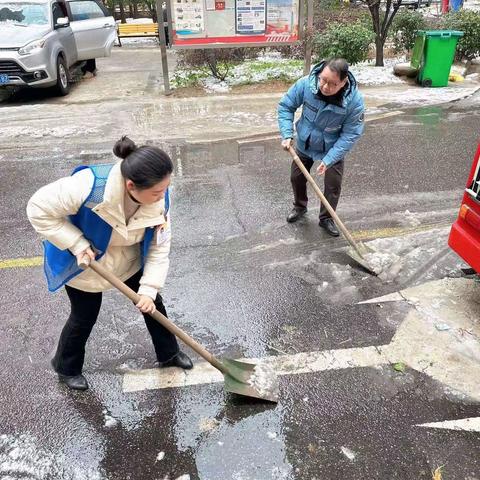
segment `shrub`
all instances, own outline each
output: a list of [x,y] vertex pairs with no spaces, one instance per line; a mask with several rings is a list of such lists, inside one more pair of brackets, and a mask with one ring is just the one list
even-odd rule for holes
[[458,40],[457,53],[459,57],[464,57],[470,60],[480,55],[480,13],[472,10],[460,10],[460,11],[450,13],[446,15],[443,24],[443,28],[451,30],[459,30],[464,32],[464,36]]
[[344,58],[351,64],[358,63],[367,60],[368,50],[370,45],[374,39],[374,33],[361,22],[348,25],[336,23],[330,25],[324,33],[317,35],[314,45],[314,52],[317,57],[322,58],[340,57]]
[[390,30],[390,35],[393,39],[395,52],[399,53],[412,50],[415,42],[416,35],[416,31],[421,30],[425,30],[427,27],[427,23],[424,17],[420,12],[404,9],[395,16],[392,26]]
[[185,69],[200,69],[207,67],[214,77],[222,81],[225,79],[233,66],[242,62],[247,58],[258,55],[257,51],[253,52],[254,49],[240,48],[229,48],[225,49],[221,48],[219,49],[209,49],[181,50],[178,54],[178,66]]

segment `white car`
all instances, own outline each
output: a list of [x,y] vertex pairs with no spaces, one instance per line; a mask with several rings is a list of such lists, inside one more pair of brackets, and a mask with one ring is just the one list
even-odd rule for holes
[[55,86],[59,94],[65,95],[69,92],[70,74],[73,69],[81,65],[93,67],[96,58],[109,56],[116,37],[116,24],[113,17],[99,1],[92,0],[0,0],[0,87],[33,87],[42,88]]

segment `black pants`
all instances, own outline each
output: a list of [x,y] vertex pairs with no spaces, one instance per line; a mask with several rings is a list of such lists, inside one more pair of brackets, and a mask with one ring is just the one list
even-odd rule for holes
[[[326,170],[324,182],[324,196],[335,211],[340,197],[344,165],[343,159]],[[294,207],[306,208],[308,203],[307,190],[307,181],[304,175],[295,162],[292,162],[291,171],[291,181],[294,197]],[[305,155],[297,150],[297,153],[303,164],[309,172],[314,162],[312,158]],[[330,218],[330,215],[322,203],[319,216],[320,220]]]
[[[53,359],[52,364],[57,372],[69,376],[79,375],[82,371],[85,354],[85,346],[98,317],[102,300],[102,293],[90,293],[73,288],[67,285],[65,288],[71,303],[71,312],[66,324],[63,329],[60,337],[56,353]],[[168,361],[178,353],[179,347],[175,336],[147,314],[143,314],[147,328],[151,336],[158,361],[163,362]],[[139,282],[144,272],[140,271],[124,282],[136,292],[139,287]],[[161,296],[157,294],[155,301],[156,309],[167,317],[166,311]]]

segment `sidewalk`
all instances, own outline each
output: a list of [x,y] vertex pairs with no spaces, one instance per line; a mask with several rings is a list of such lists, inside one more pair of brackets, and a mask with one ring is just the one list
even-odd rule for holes
[[[175,118],[175,122],[168,122],[169,138],[182,138],[192,143],[258,136],[278,136],[277,115],[277,105],[283,94],[278,92],[273,94],[221,95],[187,98],[160,97],[137,114],[137,119],[149,119],[142,124],[147,128],[157,129],[164,120]],[[413,85],[396,85],[360,88],[365,98],[367,122],[383,117],[401,113],[403,109],[436,105],[460,100],[472,95],[480,89],[480,82],[466,81],[440,89],[426,89]]]
[[[163,95],[163,80],[159,50],[153,46],[152,48],[116,48],[110,58],[98,59],[98,74],[93,78],[81,81],[73,87],[70,95],[60,98],[36,93],[12,103],[2,103],[3,124],[0,129],[5,148],[15,149],[19,137],[26,143],[37,144],[39,138],[48,139],[59,148],[66,137],[70,142],[79,141],[93,143],[120,136],[126,132],[140,141],[159,138],[194,143],[265,136],[278,137],[277,106],[287,87],[282,92],[209,95],[181,98]],[[472,95],[480,88],[480,77],[472,75],[460,83],[451,83],[448,88],[426,89],[414,84],[398,83],[388,85],[359,87],[365,97],[367,122],[380,118],[402,113],[404,109],[437,105],[462,99]],[[175,57],[170,51],[168,57]]]

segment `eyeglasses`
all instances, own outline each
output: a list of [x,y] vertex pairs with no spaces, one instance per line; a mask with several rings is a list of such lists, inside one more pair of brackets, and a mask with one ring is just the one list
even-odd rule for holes
[[327,80],[323,77],[320,74],[319,78],[320,82],[321,85],[325,85],[335,89],[341,86],[341,83],[333,82]]

